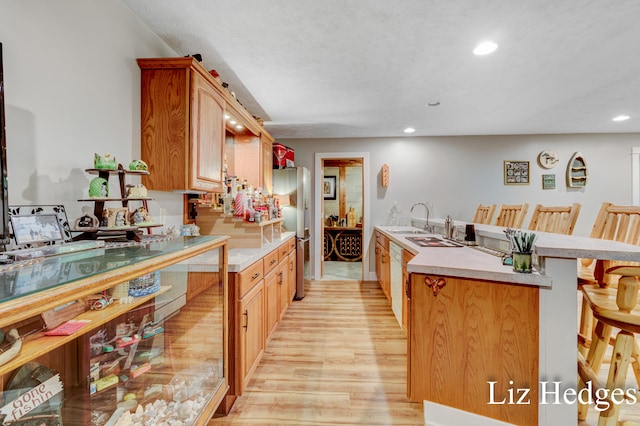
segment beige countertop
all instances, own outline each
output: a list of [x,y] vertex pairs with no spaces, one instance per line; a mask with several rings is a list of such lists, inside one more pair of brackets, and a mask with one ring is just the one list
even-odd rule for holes
[[[552,286],[552,278],[537,270],[530,274],[514,273],[510,265],[502,265],[501,258],[481,251],[472,247],[420,247],[407,238],[417,236],[433,236],[443,238],[437,231],[442,229],[444,221],[440,219],[430,219],[430,224],[436,227],[436,234],[415,234],[410,232],[420,229],[407,226],[378,226],[374,228],[380,231],[392,241],[416,255],[407,265],[408,272],[453,276],[546,287]],[[568,259],[585,258],[640,261],[640,246],[605,240],[540,232],[536,232],[537,236],[533,253],[540,259],[555,257]],[[477,239],[481,245],[483,240],[500,240],[507,241],[503,227],[488,225],[475,225]],[[455,222],[455,225],[464,225],[466,222]]]
[[[229,249],[228,258],[228,272],[239,272],[246,268],[290,239],[295,237],[295,232],[283,232],[279,240],[266,244],[261,248],[237,248]],[[216,253],[209,252],[195,257],[186,262],[189,266],[189,271],[217,271],[218,257]]]

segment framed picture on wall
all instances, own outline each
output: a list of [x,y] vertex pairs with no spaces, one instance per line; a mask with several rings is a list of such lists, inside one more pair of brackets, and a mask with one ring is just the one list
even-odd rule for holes
[[323,198],[326,200],[336,200],[336,176],[324,176],[323,189]]
[[555,181],[556,175],[554,174],[543,174],[542,177],[542,189],[555,189],[556,187],[556,179]]
[[529,172],[530,170],[529,165],[529,161],[504,161],[504,185],[529,185]]

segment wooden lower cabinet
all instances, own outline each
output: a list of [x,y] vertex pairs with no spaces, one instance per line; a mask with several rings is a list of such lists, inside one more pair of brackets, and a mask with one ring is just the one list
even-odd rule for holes
[[266,331],[267,341],[269,340],[277,325],[280,319],[280,309],[281,285],[282,279],[280,271],[280,267],[271,271],[265,278],[266,306]]
[[415,256],[414,254],[405,249],[402,255],[402,327],[405,332],[408,330],[409,306],[409,300],[407,292],[407,288],[410,284],[410,275],[407,270],[407,266],[408,262],[412,260]]
[[230,387],[227,397],[228,404],[217,413],[222,414],[228,413],[236,397],[242,395],[261,359],[271,336],[294,297],[288,282],[292,262],[295,267],[295,238],[290,238],[265,256],[241,271],[229,273],[229,304],[230,308],[229,341],[229,379]]
[[375,234],[375,257],[376,275],[384,294],[389,301],[391,301],[390,284],[390,264],[389,241],[387,237],[376,231]]
[[262,279],[239,301],[239,309],[241,313],[240,346],[239,350],[240,354],[239,358],[241,363],[241,389],[243,389],[249,378],[255,370],[265,350],[265,329],[264,325],[265,311],[265,293]]
[[[408,396],[413,401],[427,400],[518,425],[538,425],[539,289],[535,287],[469,279],[411,274],[408,346]],[[490,403],[509,399],[510,389],[530,389],[528,396],[529,404]]]

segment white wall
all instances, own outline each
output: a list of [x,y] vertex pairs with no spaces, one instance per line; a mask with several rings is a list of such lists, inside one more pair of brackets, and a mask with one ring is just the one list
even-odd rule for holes
[[[282,144],[295,148],[295,164],[314,169],[314,153],[353,151],[370,152],[370,174],[364,178],[371,181],[371,220],[374,225],[385,224],[389,210],[396,200],[403,215],[424,218],[424,211],[422,207],[409,214],[409,209],[414,203],[428,201],[435,216],[442,217],[448,214],[461,220],[471,220],[477,203],[529,203],[530,207],[524,223],[527,227],[535,204],[564,205],[576,202],[583,204],[573,235],[588,235],[602,200],[622,204],[632,204],[631,183],[631,148],[640,145],[640,134],[598,134],[580,135],[559,135],[426,137],[301,140],[279,140]],[[566,165],[575,151],[580,151],[586,159],[589,173],[588,185],[582,189],[568,188],[565,183]],[[503,160],[530,160],[531,180],[528,186],[503,185]],[[559,153],[560,162],[553,170],[542,169],[537,162],[537,155],[544,150],[554,150]],[[542,190],[541,174],[556,174],[556,190]],[[390,167],[390,186],[384,189],[380,184],[380,169],[385,162]]]
[[[80,215],[83,204],[92,208],[91,203],[79,203],[78,199],[87,198],[88,183],[93,177],[83,171],[92,167],[94,153],[111,153],[126,167],[130,161],[140,157],[140,71],[136,62],[137,57],[177,56],[175,52],[170,49],[118,0],[102,0],[98,1],[68,0],[49,1],[43,0],[0,0],[0,40],[3,45],[9,194],[10,204],[64,204],[71,222]],[[176,194],[152,192],[155,201],[149,205],[151,216],[160,217],[160,204],[170,222],[181,223],[182,197]],[[118,192],[117,185],[111,185],[111,191]]]

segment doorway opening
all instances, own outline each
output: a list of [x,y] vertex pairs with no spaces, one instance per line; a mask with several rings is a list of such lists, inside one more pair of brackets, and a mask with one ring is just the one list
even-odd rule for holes
[[369,185],[366,180],[368,163],[368,153],[316,153],[314,226],[317,238],[314,239],[314,280],[366,280],[368,260],[368,216]]

